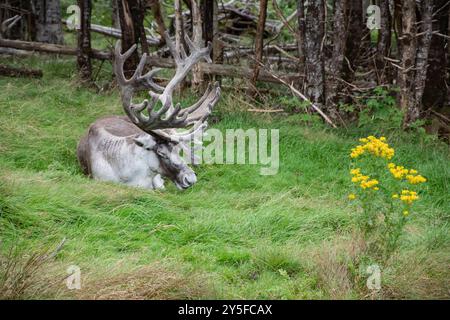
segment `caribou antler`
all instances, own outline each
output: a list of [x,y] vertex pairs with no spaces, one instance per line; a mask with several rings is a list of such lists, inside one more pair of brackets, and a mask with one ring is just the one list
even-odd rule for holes
[[14,16],[9,18],[3,21],[0,26],[0,38],[10,29],[21,19],[21,17],[20,15],[16,15]]
[[[185,41],[189,49],[189,56],[185,51],[183,46],[174,44],[166,32],[165,39],[176,64],[176,71],[174,76],[164,88],[153,82],[153,76],[161,69],[154,69],[142,76],[142,73],[148,56],[144,53],[131,79],[126,79],[123,71],[124,61],[136,50],[136,44],[123,54],[121,54],[121,41],[116,42],[114,67],[118,84],[121,89],[122,104],[127,115],[134,124],[147,133],[156,134],[166,139],[178,142],[188,140],[199,131],[206,127],[206,120],[220,96],[220,89],[219,84],[209,85],[204,95],[192,106],[182,109],[180,104],[174,106],[172,97],[174,89],[187,75],[196,63],[203,59],[210,63],[211,43],[203,48],[195,46],[186,34]],[[149,91],[150,101],[146,99],[142,103],[134,104],[131,99],[135,90],[151,89],[155,91]],[[180,133],[173,130],[164,130],[167,129],[186,128],[192,127],[185,132]],[[147,110],[147,116],[142,112]],[[161,105],[159,109],[155,107]]]

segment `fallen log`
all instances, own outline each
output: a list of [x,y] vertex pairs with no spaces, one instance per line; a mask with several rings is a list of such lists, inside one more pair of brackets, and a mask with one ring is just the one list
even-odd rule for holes
[[[68,46],[37,42],[30,42],[18,40],[0,39],[0,47],[12,48],[17,49],[30,51],[34,51],[66,55],[70,55],[77,56],[77,48],[68,47]],[[91,49],[91,57],[96,59],[103,60],[107,60],[111,59],[111,53],[94,49]]]
[[[229,77],[245,78],[250,79],[253,73],[253,69],[247,67],[219,64],[199,62],[199,66],[200,72],[207,75],[215,75]],[[153,67],[166,68],[174,68],[175,64],[172,59],[155,57],[147,57],[147,63]],[[265,71],[261,71],[259,75],[257,80],[265,82],[280,83],[277,79],[273,78],[272,74]],[[299,78],[299,74],[279,74],[278,76],[286,81],[290,82],[294,81]]]
[[[22,50],[42,52],[76,56],[77,54],[77,49],[67,46],[35,42],[31,42],[16,40],[0,39],[0,47],[12,48]],[[218,64],[199,63],[200,72],[209,75],[216,75],[228,77],[246,78],[249,79],[252,75],[252,69],[247,67]],[[171,59],[151,56],[147,58],[147,62],[150,66],[162,68],[174,68],[176,63]],[[111,60],[112,56],[110,52],[93,49],[91,51],[91,57],[100,60]],[[262,70],[257,80],[265,82],[279,83],[279,81],[272,76],[271,73]],[[278,74],[277,76],[283,79],[289,83],[298,79],[300,75],[290,73],[292,74]]]
[[[121,39],[121,30],[116,28],[99,25],[95,24],[91,24],[89,29],[93,32],[95,32],[103,35],[112,37],[117,39]],[[148,35],[146,35],[146,39],[148,44],[151,45],[159,45],[161,42],[161,40]],[[66,20],[63,19],[61,20],[64,25],[66,24]]]
[[0,76],[21,77],[41,78],[43,75],[42,71],[37,69],[30,69],[13,67],[0,64]]

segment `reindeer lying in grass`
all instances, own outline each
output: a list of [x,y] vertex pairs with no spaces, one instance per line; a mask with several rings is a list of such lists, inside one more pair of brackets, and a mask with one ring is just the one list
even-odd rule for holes
[[[185,40],[191,53],[187,55],[182,46],[175,46],[167,33],[165,38],[176,64],[176,72],[165,88],[158,85],[153,81],[153,77],[160,69],[154,69],[142,75],[146,60],[145,52],[136,70],[130,79],[126,79],[123,71],[124,61],[137,49],[135,45],[121,55],[121,42],[116,43],[114,69],[118,84],[121,90],[121,100],[127,117],[121,116],[111,116],[97,120],[90,127],[87,134],[78,144],[77,155],[84,173],[95,179],[123,183],[128,185],[152,189],[164,188],[164,176],[173,181],[178,188],[185,189],[195,184],[197,180],[195,172],[187,165],[180,155],[180,149],[187,149],[187,143],[192,141],[194,135],[202,132],[207,126],[206,120],[220,97],[220,88],[218,84],[210,85],[203,96],[192,106],[183,109],[178,103],[175,107],[172,98],[174,89],[187,75],[196,63],[203,59],[210,62],[211,44],[203,48],[198,47],[185,35]],[[132,95],[136,90],[150,89],[150,99],[137,104],[132,102]],[[177,132],[181,128],[190,128],[182,132]],[[176,47],[182,48],[177,52]],[[142,113],[146,110],[147,114]]]

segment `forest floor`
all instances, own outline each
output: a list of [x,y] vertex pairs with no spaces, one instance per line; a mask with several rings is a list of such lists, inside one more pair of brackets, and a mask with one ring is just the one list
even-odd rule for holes
[[[185,191],[179,191],[168,181],[165,191],[150,191],[90,180],[82,174],[76,159],[76,144],[90,124],[102,115],[123,114],[117,92],[99,93],[78,85],[73,59],[29,60],[25,62],[44,69],[44,79],[0,78],[0,268],[0,298],[190,298],[276,299],[383,298],[450,298],[450,235],[449,231],[450,197],[450,155],[448,146],[426,135],[389,130],[384,133],[396,151],[396,161],[419,170],[429,181],[421,200],[407,225],[397,252],[381,265],[382,289],[372,294],[366,287],[366,266],[376,262],[364,250],[364,242],[354,220],[361,210],[346,199],[350,189],[349,173],[349,151],[361,137],[372,133],[356,127],[332,130],[317,122],[302,121],[299,116],[249,114],[233,93],[225,90],[214,114],[215,122],[210,126],[223,130],[227,128],[276,128],[280,130],[280,167],[278,175],[260,176],[258,165],[202,165],[197,168],[198,184]],[[67,290],[63,280],[70,265],[79,266],[81,273],[81,290]],[[46,257],[65,237],[66,241],[54,258]]]

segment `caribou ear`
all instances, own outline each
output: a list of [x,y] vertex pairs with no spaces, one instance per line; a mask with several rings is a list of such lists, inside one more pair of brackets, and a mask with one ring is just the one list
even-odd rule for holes
[[134,143],[138,146],[146,149],[147,150],[153,150],[156,145],[156,143],[153,138],[149,135],[146,135],[142,134],[141,135],[137,135],[134,137],[133,138]]

